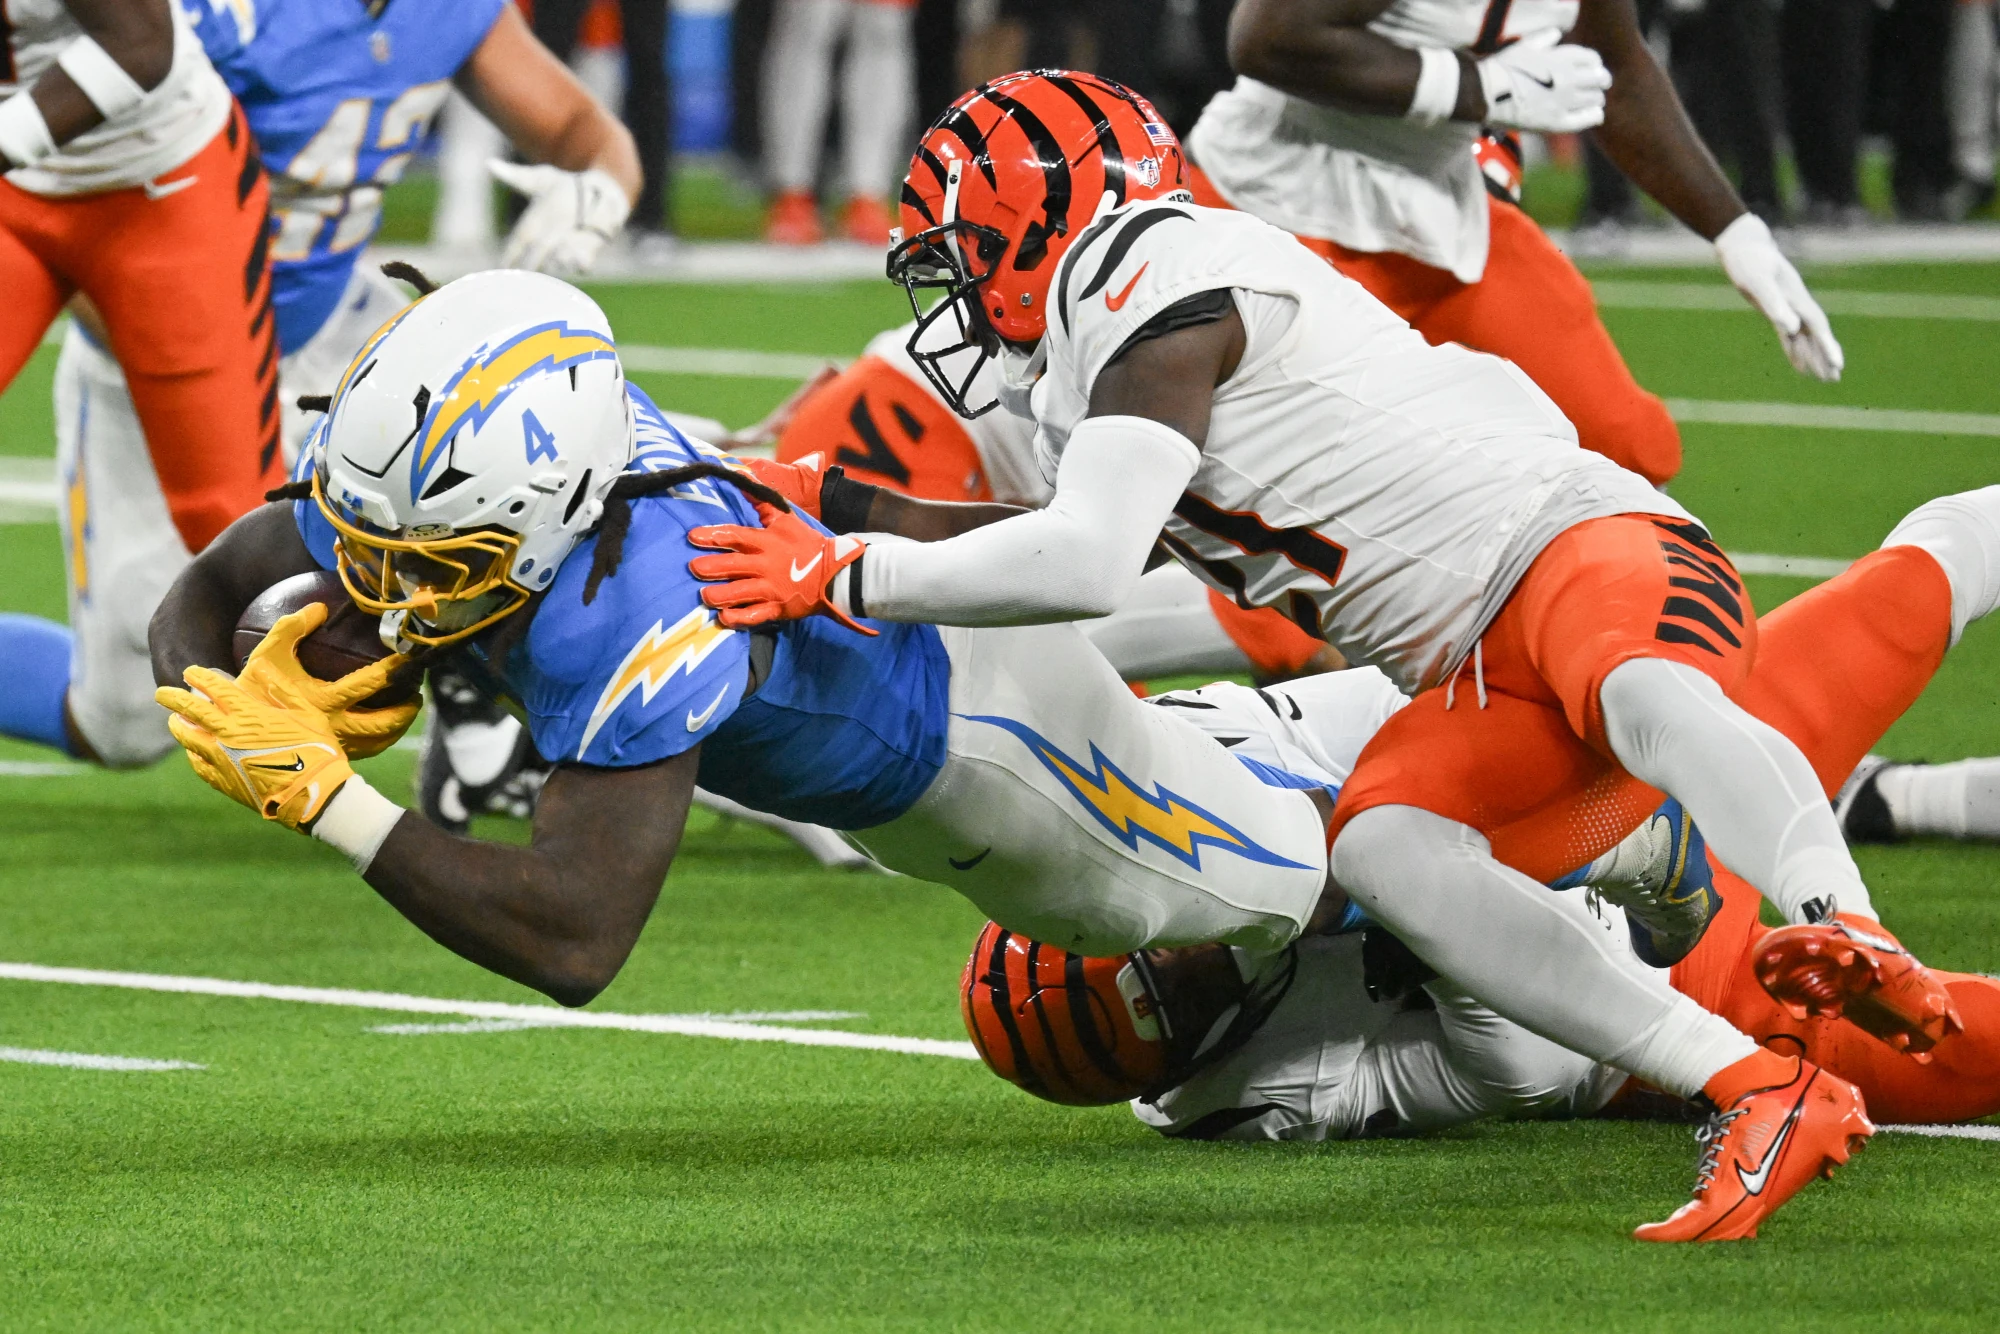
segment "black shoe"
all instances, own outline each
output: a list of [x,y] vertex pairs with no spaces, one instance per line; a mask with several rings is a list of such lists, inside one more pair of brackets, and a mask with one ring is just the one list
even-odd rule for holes
[[1893,762],[1882,756],[1870,755],[1863,758],[1840,789],[1833,802],[1836,818],[1847,841],[1852,844],[1889,844],[1902,841],[1904,836],[1896,830],[1891,812],[1879,789],[1879,778],[1890,769],[1924,762]]

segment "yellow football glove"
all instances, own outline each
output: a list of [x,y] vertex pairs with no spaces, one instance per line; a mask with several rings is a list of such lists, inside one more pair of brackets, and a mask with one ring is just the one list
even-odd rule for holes
[[389,707],[363,709],[354,707],[386,687],[394,673],[410,660],[396,653],[330,683],[316,679],[305,671],[297,656],[298,643],[325,623],[328,613],[325,604],[314,603],[279,619],[250,655],[237,679],[276,704],[278,684],[288,688],[325,717],[349,758],[366,759],[387,750],[409,729],[421,710],[420,698]]
[[157,702],[174,714],[168,725],[174,737],[186,750],[194,771],[212,787],[269,819],[305,833],[345,781],[355,776],[340,741],[326,717],[283,681],[267,683],[265,690],[253,690],[226,674],[197,666],[184,674],[191,691],[162,686],[155,693]]

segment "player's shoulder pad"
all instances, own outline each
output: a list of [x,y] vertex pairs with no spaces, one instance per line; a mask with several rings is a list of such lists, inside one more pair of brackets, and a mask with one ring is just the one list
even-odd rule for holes
[[1050,360],[1067,364],[1085,395],[1096,376],[1137,330],[1165,310],[1188,297],[1244,283],[1231,280],[1232,259],[1255,256],[1254,241],[1243,234],[1243,215],[1175,200],[1155,200],[1120,207],[1094,222],[1065,253],[1052,288],[1051,335],[1057,340]]
[[[715,731],[740,705],[747,674],[750,635],[721,627],[700,598],[701,584],[688,572],[687,562],[703,552],[687,540],[690,529],[715,524],[756,523],[755,511],[739,490],[722,480],[698,479],[632,502],[632,515],[617,574],[600,580],[594,599],[583,601],[599,540],[588,537],[566,560],[536,613],[525,644],[528,660],[524,696],[538,748],[549,759],[625,767],[650,763],[682,753]],[[697,461],[729,462],[731,457],[678,431],[642,391],[630,389],[635,435],[634,471],[655,472]]]

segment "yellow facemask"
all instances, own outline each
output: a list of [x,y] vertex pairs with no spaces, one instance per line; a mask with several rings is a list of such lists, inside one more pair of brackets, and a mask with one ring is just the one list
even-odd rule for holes
[[313,500],[338,535],[337,571],[352,600],[363,609],[377,615],[398,611],[407,614],[400,635],[413,643],[436,647],[463,640],[521,608],[532,594],[507,578],[522,541],[518,535],[497,531],[449,533],[427,538],[395,538],[367,532],[343,518],[326,500],[318,475],[314,475]]

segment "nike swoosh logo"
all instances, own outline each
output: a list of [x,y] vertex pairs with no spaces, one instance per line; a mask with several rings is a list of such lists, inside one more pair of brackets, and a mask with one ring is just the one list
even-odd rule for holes
[[969,871],[981,863],[990,853],[992,849],[991,846],[967,860],[963,861],[948,856],[947,861],[955,869],[961,871]]
[[824,555],[823,551],[816,554],[804,567],[800,567],[794,560],[790,567],[790,577],[792,582],[796,583],[802,581],[820,562]]
[[166,182],[145,181],[142,189],[149,200],[160,200],[193,186],[199,181],[197,175]]
[[1768,1148],[1762,1161],[1755,1171],[1746,1173],[1740,1164],[1736,1168],[1741,1184],[1750,1195],[1759,1195],[1767,1182],[1769,1174],[1779,1158],[1784,1146],[1802,1113],[1804,1101],[1802,1096],[1795,1104],[1782,1127]]
[[1544,78],[1538,77],[1532,74],[1527,74],[1528,79],[1532,82],[1546,89],[1552,90],[1555,85],[1553,78]]
[[686,727],[689,733],[699,732],[713,716],[722,701],[729,694],[730,686],[725,685],[708,707],[698,713],[691,711],[687,714]]
[[1115,294],[1106,292],[1105,303],[1108,310],[1114,313],[1122,309],[1143,274],[1149,266],[1150,261],[1146,261],[1122,290]]
[[302,757],[295,756],[290,764],[259,763],[255,761],[246,761],[246,767],[273,772],[303,772],[305,766]]

